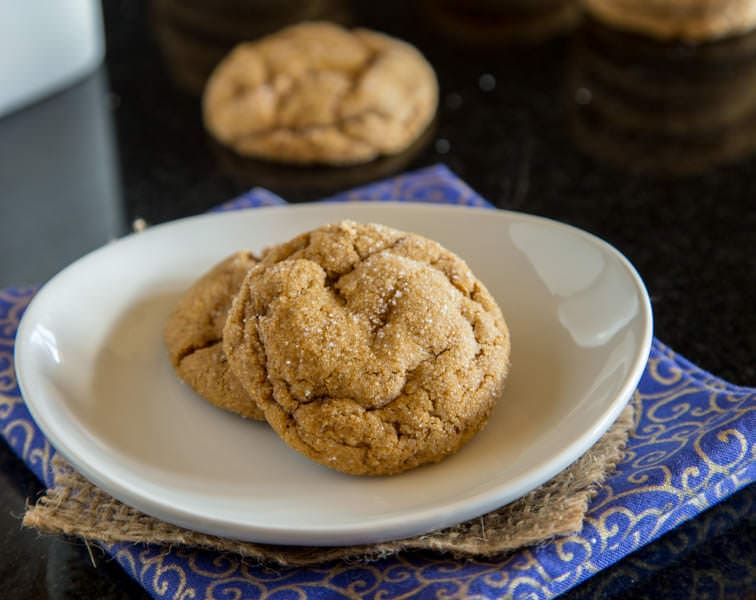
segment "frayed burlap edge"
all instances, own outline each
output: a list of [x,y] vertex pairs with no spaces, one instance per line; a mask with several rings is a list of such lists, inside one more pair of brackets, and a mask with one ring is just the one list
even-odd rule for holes
[[577,532],[581,527],[590,500],[599,486],[622,458],[625,444],[634,421],[633,407],[629,404],[605,435],[583,456],[557,476],[513,503],[464,523],[411,538],[375,544],[344,547],[296,547],[249,543],[204,534],[178,527],[144,514],[116,500],[83,478],[58,455],[53,461],[54,484],[24,516],[23,524],[43,532],[78,536],[90,541],[106,543],[131,542],[183,546],[238,553],[244,557],[291,566],[311,565],[337,559],[372,559],[393,554],[403,550],[430,550],[458,557],[491,557],[556,537]]

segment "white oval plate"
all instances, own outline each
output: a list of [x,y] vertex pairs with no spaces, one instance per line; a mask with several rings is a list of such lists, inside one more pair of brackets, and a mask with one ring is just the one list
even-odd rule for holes
[[[609,427],[629,399],[643,371],[652,339],[652,317],[647,293],[636,271],[616,250],[590,234],[550,220],[510,212],[423,204],[334,203],[269,208],[188,218],[135,234],[91,253],[56,275],[35,297],[21,323],[16,344],[16,362],[21,390],[34,419],[51,442],[82,474],[121,501],[169,522],[210,534],[266,543],[328,545],[368,543],[405,537],[473,518],[515,499],[554,476],[585,452]],[[175,377],[162,342],[162,326],[179,296],[205,269],[232,252],[246,247],[256,251],[309,229],[345,218],[381,223],[432,237],[464,258],[497,299],[512,331],[512,365],[507,387],[486,428],[458,453],[442,462],[395,476],[371,478],[344,475],[316,464],[290,450],[265,424],[246,421],[211,406]]]

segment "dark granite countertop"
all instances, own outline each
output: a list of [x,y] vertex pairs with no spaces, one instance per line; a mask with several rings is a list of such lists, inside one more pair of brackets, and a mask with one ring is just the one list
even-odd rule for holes
[[[302,202],[405,170],[443,162],[496,206],[550,217],[581,227],[611,242],[635,264],[651,292],[657,337],[703,368],[738,385],[756,385],[756,96],[756,34],[700,48],[665,46],[611,31],[591,21],[561,35],[547,35],[557,22],[499,15],[481,19],[453,12],[458,2],[282,2],[284,17],[268,6],[265,16],[253,21],[209,16],[204,2],[105,0],[107,62],[95,75],[48,99],[0,120],[0,286],[41,283],[77,257],[128,231],[137,217],[151,224],[202,212],[254,185],[265,186],[292,202]],[[430,131],[404,155],[348,169],[293,169],[240,159],[213,144],[202,129],[197,90],[211,65],[238,37],[251,37],[304,13],[386,31],[417,44],[437,70],[441,92],[439,113]],[[740,598],[756,593],[753,490],[748,488],[568,593],[567,598]],[[61,537],[42,537],[19,526],[25,502],[39,495],[41,486],[4,444],[0,443],[0,598],[142,598],[145,593],[100,551]]]

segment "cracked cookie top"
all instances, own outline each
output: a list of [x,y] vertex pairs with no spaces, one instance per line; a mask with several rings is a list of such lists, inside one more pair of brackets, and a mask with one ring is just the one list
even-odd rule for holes
[[192,285],[184,294],[166,323],[164,337],[170,359],[179,377],[191,386],[196,392],[215,405],[248,418],[259,420],[264,418],[262,412],[240,384],[231,371],[222,346],[222,332],[231,303],[247,273],[257,262],[250,252],[242,251],[230,256],[215,266]]
[[412,45],[376,32],[359,29],[349,31],[331,23],[313,22],[292,26],[257,41],[240,44],[219,64],[208,81],[203,100],[204,123],[214,137],[240,154],[293,163],[351,164],[369,161],[379,156],[401,152],[419,136],[434,116],[437,103],[437,83],[433,69]]
[[294,449],[327,466],[353,474],[391,474],[439,460],[457,451],[484,425],[501,390],[507,372],[510,346],[508,329],[494,299],[461,259],[430,239],[382,226],[344,221],[306,233],[266,251],[260,263],[249,272],[229,313],[224,332],[224,349],[235,374],[277,433]]

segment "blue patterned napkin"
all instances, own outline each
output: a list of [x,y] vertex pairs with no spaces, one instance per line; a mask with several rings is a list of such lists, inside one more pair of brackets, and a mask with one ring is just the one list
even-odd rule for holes
[[[655,339],[648,363],[635,395],[640,409],[622,462],[592,501],[581,532],[539,546],[525,549],[498,560],[456,560],[424,553],[406,553],[368,563],[337,562],[315,567],[266,567],[252,564],[233,554],[145,545],[115,544],[106,549],[154,598],[253,598],[273,596],[279,598],[424,597],[550,598],[570,588],[742,488],[756,479],[756,390],[733,386],[699,369]],[[52,482],[50,462],[55,452],[32,420],[17,387],[13,364],[13,345],[19,319],[34,293],[34,289],[7,289],[0,292],[0,430],[10,446],[48,487]],[[329,201],[359,201],[372,200],[449,203],[483,207],[491,206],[443,166],[436,166],[356,189],[334,197]],[[255,189],[216,210],[234,210],[284,203],[267,190]]]

